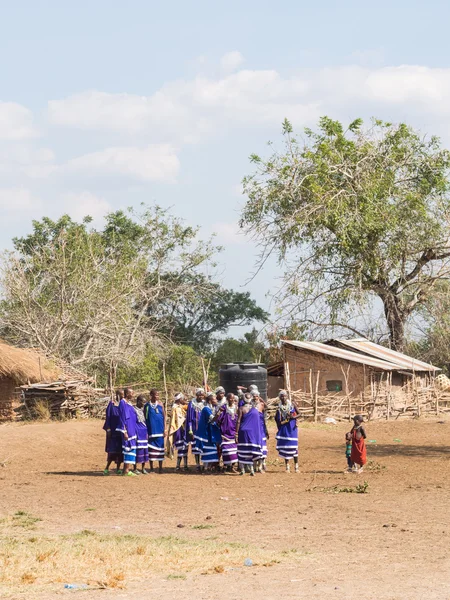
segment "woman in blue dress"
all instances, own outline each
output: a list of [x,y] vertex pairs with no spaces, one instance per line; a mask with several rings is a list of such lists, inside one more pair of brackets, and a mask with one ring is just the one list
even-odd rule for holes
[[217,404],[216,394],[209,392],[206,396],[205,405],[201,412],[197,431],[195,436],[196,442],[196,449],[200,452],[202,464],[209,470],[218,469],[219,465],[219,449],[222,439],[220,429],[216,421],[218,414],[214,411]]
[[164,437],[165,439],[165,414],[163,405],[159,400],[159,392],[155,389],[150,389],[150,401],[145,405],[144,410],[148,433],[148,441],[149,455],[150,471],[154,473],[154,462],[158,462],[159,472],[162,473],[165,450]]
[[124,461],[124,465],[123,476],[137,476],[130,468],[136,464],[137,438],[137,414],[131,402],[133,395],[133,390],[130,388],[125,388],[124,393],[124,397],[120,400],[118,408],[119,414],[119,425],[116,430],[122,434],[122,446]]
[[288,398],[287,392],[282,390],[279,395],[279,404],[276,412],[275,419],[277,425],[278,431],[276,435],[276,448],[281,458],[285,458],[286,472],[290,472],[290,466],[289,461],[293,458],[295,466],[295,472],[299,472],[298,461],[298,431],[297,422],[298,412],[296,408]]

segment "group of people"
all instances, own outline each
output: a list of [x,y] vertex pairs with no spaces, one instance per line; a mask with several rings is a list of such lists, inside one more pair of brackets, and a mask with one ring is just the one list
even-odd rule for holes
[[[188,402],[181,392],[175,395],[167,431],[165,409],[159,398],[159,391],[151,388],[148,401],[140,394],[133,403],[134,394],[131,388],[116,390],[116,401],[111,401],[107,407],[105,420],[107,463],[103,474],[109,475],[111,464],[116,463],[117,473],[130,476],[149,473],[146,468],[147,462],[151,473],[155,471],[155,463],[161,473],[165,456],[173,458],[176,453],[176,471],[188,470],[189,450],[194,457],[197,471],[235,471],[236,467],[242,476],[248,471],[252,477],[256,472],[265,473],[266,469],[268,431],[266,419],[267,407],[256,386],[252,385],[245,391],[243,387],[238,388],[238,394],[226,393],[223,387],[219,387],[213,392],[198,388],[194,397]],[[279,395],[275,419],[277,428],[276,448],[279,455],[285,462],[286,472],[290,471],[290,460],[294,462],[295,473],[299,471],[298,458],[298,424],[299,412],[295,404],[290,400],[286,391],[282,390]],[[361,473],[366,462],[365,433],[362,416],[356,415],[352,430],[346,434],[346,457],[349,471]]]
[[[198,388],[195,397],[187,401],[182,393],[175,395],[167,431],[165,409],[159,398],[158,390],[151,388],[148,401],[140,394],[133,403],[134,394],[131,388],[116,391],[116,401],[111,401],[107,407],[105,420],[107,463],[103,474],[109,475],[112,463],[116,463],[118,473],[129,476],[135,476],[148,473],[146,466],[153,472],[157,463],[158,471],[162,472],[164,458],[176,456],[176,470],[188,470],[189,450],[194,457],[197,471],[238,471],[242,475],[248,472],[252,475],[266,472],[267,442],[269,436],[266,420],[267,407],[256,386],[252,385],[247,390],[239,386],[238,394],[226,393],[224,387],[219,387],[213,392]],[[285,462],[286,471],[290,471],[290,461],[293,460],[296,472],[298,472],[298,432],[297,421],[299,414],[295,404],[290,400],[286,391],[281,390],[275,420],[277,425],[276,446],[279,455]]]

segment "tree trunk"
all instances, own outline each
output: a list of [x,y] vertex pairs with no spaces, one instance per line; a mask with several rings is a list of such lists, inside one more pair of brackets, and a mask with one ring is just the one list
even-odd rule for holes
[[396,296],[389,294],[381,297],[384,307],[384,311],[389,332],[390,347],[394,350],[401,352],[403,352],[405,344],[405,325],[408,314],[400,306],[400,301]]

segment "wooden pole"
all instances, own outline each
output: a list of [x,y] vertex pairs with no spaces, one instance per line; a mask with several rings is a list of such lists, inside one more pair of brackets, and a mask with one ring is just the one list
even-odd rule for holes
[[347,372],[346,374],[342,365],[341,366],[341,370],[343,375],[345,386],[345,395],[347,396],[348,402],[349,417],[349,421],[350,423],[352,419],[351,400],[348,388],[348,378],[350,370],[350,366],[349,364],[347,368]]
[[312,369],[310,369],[309,376],[310,397],[311,401],[311,405],[314,409],[314,401],[313,386],[312,373]]
[[168,393],[166,377],[165,363],[163,363],[163,379],[165,394],[165,414],[167,420],[168,401]]
[[390,410],[391,390],[392,372],[391,372],[387,374],[386,383],[386,393],[387,391],[386,400],[386,410],[387,408],[386,416],[386,420],[390,421]]
[[318,394],[320,375],[320,370],[317,372],[315,389],[314,400],[314,419],[316,423],[318,419]]

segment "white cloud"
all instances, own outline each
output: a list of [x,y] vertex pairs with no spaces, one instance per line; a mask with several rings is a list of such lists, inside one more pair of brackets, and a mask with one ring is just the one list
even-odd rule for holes
[[31,191],[25,188],[19,187],[13,187],[11,188],[0,188],[0,210],[2,214],[2,219],[6,218],[8,219],[15,218],[28,217],[32,213],[40,209],[42,205],[40,200],[34,197]]
[[242,54],[238,51],[232,51],[225,54],[221,59],[220,63],[222,70],[226,72],[230,72],[234,71],[244,62],[244,58]]
[[[354,65],[319,69],[302,69],[290,76],[284,76],[276,70],[243,70],[214,77],[199,75],[189,80],[177,80],[167,83],[149,97],[129,94],[111,94],[96,91],[86,92],[63,99],[49,102],[49,118],[52,123],[81,129],[114,132],[126,136],[151,136],[152,142],[177,144],[202,142],[212,137],[219,137],[232,128],[271,127],[279,124],[286,116],[296,125],[312,125],[323,113],[342,118],[370,114],[404,119],[409,115],[419,113],[429,125],[430,118],[439,125],[439,117],[449,115],[450,70],[412,65],[379,68]],[[232,64],[231,56],[236,53],[229,53],[224,63]],[[444,125],[446,132],[450,127],[450,123]]]
[[65,173],[73,173],[97,176],[112,176],[117,175],[145,181],[160,181],[173,182],[176,178],[179,168],[179,160],[173,148],[166,144],[161,145],[153,145],[142,148],[138,147],[110,147],[101,151],[90,153],[70,160],[60,168]]
[[80,193],[69,192],[63,195],[62,200],[62,205],[64,209],[74,220],[81,221],[85,216],[89,216],[93,218],[94,223],[98,222],[109,212],[113,210],[111,205],[103,198],[95,195],[88,191],[84,191]]
[[55,171],[55,157],[53,151],[45,147],[35,147],[31,144],[27,142],[17,142],[11,143],[3,142],[0,146],[0,175],[4,178],[22,180],[25,176],[33,179],[40,178],[45,178]]
[[0,102],[0,140],[14,141],[18,141],[32,138],[37,136],[37,131],[33,123],[33,116],[30,110],[19,104],[11,102]]

